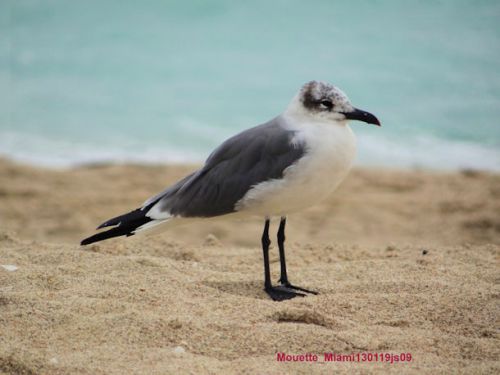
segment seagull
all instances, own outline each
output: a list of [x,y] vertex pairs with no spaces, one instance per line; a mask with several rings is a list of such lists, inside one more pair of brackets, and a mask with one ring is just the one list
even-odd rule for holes
[[[247,215],[258,216],[264,218],[264,228],[261,240],[264,264],[264,290],[274,301],[281,301],[318,292],[294,285],[288,279],[285,256],[285,229],[287,216],[322,201],[332,193],[346,176],[351,168],[356,152],[356,138],[349,125],[349,120],[356,120],[380,126],[379,121],[373,114],[353,107],[345,93],[331,83],[312,81],[303,85],[282,114],[263,124],[246,130],[226,140],[211,153],[202,167],[148,200],[139,208],[106,221],[96,229],[111,227],[108,231],[100,232],[81,241],[81,246],[119,236],[131,236],[141,232],[153,232],[189,222],[225,215],[237,218]],[[280,274],[279,285],[272,285],[269,262],[269,251],[270,245],[269,230],[271,218],[280,218],[277,236],[280,260]]]

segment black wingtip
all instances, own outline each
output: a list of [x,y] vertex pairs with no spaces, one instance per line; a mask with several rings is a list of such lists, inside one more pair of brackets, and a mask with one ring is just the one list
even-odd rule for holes
[[109,222],[107,221],[99,225],[96,229],[97,230],[110,226]]
[[99,225],[96,229],[97,230],[107,227],[114,226],[118,226],[121,224],[120,219],[126,215],[122,215],[106,221]]
[[123,225],[128,226],[131,222],[136,221],[140,221],[144,219],[146,211],[141,208],[137,208],[139,209],[134,210],[122,215],[115,217],[104,222],[95,229],[98,230],[106,227]]
[[80,242],[80,246],[84,246],[87,245],[106,239],[102,237],[103,233],[98,233],[98,234],[88,237],[84,239]]
[[80,246],[84,246],[93,243],[90,240],[90,238],[87,238],[85,239],[80,242]]
[[111,238],[122,236],[130,236],[134,235],[136,229],[153,220],[145,215],[145,210],[137,209],[128,213],[109,220],[99,225],[97,229],[101,229],[106,227],[115,226],[107,231],[102,231],[82,240],[79,245],[84,246]]
[[120,227],[116,227],[111,229],[107,231],[101,232],[84,239],[80,243],[80,245],[83,246],[108,239],[121,236],[126,236],[128,237],[134,235],[134,229],[136,229],[132,227],[124,228]]

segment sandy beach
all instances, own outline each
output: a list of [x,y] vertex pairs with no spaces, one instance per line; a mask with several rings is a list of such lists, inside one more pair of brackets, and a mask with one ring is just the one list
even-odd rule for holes
[[[356,168],[333,196],[324,202],[288,219],[287,258],[291,282],[316,290],[321,294],[278,303],[270,300],[262,289],[263,275],[260,237],[263,223],[259,218],[234,222],[223,219],[179,228],[153,237],[140,236],[103,242],[83,248],[77,244],[104,220],[139,206],[144,200],[193,170],[196,166],[93,165],[65,170],[54,170],[24,166],[0,158],[0,266],[0,277],[0,374],[262,374],[385,373],[444,374],[454,373],[495,374],[500,372],[499,302],[500,210],[500,175],[477,171],[445,172]],[[411,355],[411,361],[324,361],[324,353],[355,354]],[[318,355],[318,361],[278,362],[277,353]],[[271,253],[273,280],[278,278],[279,261],[275,246]]]

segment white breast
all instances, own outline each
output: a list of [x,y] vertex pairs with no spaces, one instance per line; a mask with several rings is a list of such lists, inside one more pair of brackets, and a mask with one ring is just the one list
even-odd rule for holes
[[263,182],[253,187],[237,204],[237,210],[267,216],[286,216],[288,213],[304,209],[326,198],[340,183],[344,179],[352,165],[355,156],[356,148],[355,136],[347,123],[330,123],[320,123],[302,124],[294,129],[297,133],[292,141],[304,144],[307,150],[304,156],[296,163],[285,170],[283,178]]

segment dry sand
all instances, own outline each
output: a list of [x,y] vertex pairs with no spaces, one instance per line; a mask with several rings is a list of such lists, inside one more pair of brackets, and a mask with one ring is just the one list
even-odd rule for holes
[[[317,290],[322,294],[278,303],[270,300],[262,290],[263,269],[259,242],[262,220],[205,223],[182,228],[154,237],[140,237],[103,242],[84,249],[76,244],[103,220],[139,205],[144,199],[193,169],[187,166],[96,166],[57,171],[26,167],[0,159],[0,264],[19,267],[13,272],[0,267],[0,372],[32,374],[155,374],[211,374],[420,373],[500,373],[500,345],[499,334],[500,176],[481,172],[441,173],[357,168],[329,200],[299,215],[290,216],[287,234],[289,276],[294,283]],[[411,363],[322,362],[323,353],[412,353]],[[292,354],[318,353],[320,363],[283,363],[276,360],[277,351]],[[273,280],[278,276],[278,259],[275,248],[272,252]]]

